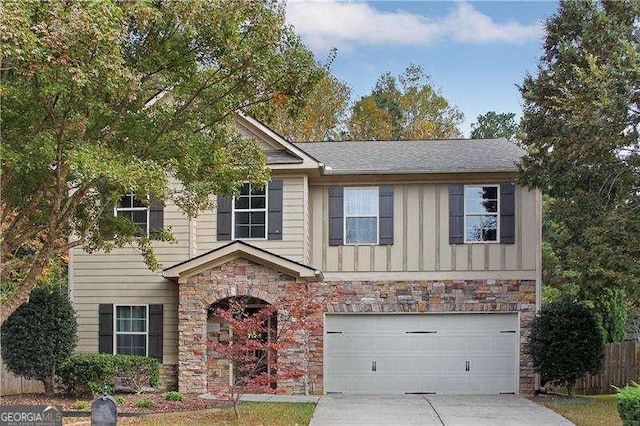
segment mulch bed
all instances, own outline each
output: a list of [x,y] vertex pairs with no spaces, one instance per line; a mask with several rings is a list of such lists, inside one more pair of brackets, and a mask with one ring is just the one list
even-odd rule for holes
[[[118,413],[159,413],[202,410],[207,409],[216,408],[226,404],[226,401],[213,400],[200,398],[198,394],[185,394],[184,401],[170,401],[164,400],[163,393],[158,392],[154,393],[144,393],[140,395],[128,393],[111,395],[115,398],[121,396],[126,401],[118,405]],[[90,412],[93,399],[87,396],[83,397],[75,397],[59,395],[50,397],[43,394],[23,394],[19,395],[0,396],[0,405],[55,405],[62,406],[65,412],[78,411]],[[153,408],[141,408],[136,406],[136,402],[141,399],[149,400],[154,402]],[[73,406],[76,401],[85,401],[89,404],[86,409],[79,410]]]

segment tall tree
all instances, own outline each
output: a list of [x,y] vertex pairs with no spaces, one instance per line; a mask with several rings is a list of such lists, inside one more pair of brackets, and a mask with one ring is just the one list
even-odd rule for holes
[[432,85],[429,77],[422,68],[416,65],[411,65],[397,78],[387,72],[380,76],[371,94],[363,97],[354,104],[347,126],[351,138],[363,140],[378,140],[395,139],[400,140],[459,137],[461,133],[458,128],[464,116],[457,108],[451,105]]
[[270,104],[267,108],[258,108],[252,111],[256,117],[290,140],[297,142],[333,140],[339,139],[346,116],[350,97],[351,89],[347,84],[342,82],[326,70],[323,76],[306,99],[304,105],[292,110],[290,100],[282,96],[275,98],[273,108]]
[[493,111],[490,111],[485,114],[478,116],[475,123],[471,124],[471,138],[506,138],[510,140],[514,140],[518,131],[519,126],[515,119],[515,113],[497,113]]
[[[254,142],[239,137],[234,125],[233,112],[283,95],[294,102],[301,101],[322,74],[322,69],[285,21],[283,5],[277,1],[209,0],[170,2],[81,2],[28,0],[3,3],[0,22],[3,38],[1,79],[2,125],[1,155],[3,160],[0,213],[2,236],[2,280],[16,280],[18,284],[3,306],[0,318],[3,322],[24,301],[50,260],[78,245],[90,250],[137,245],[151,268],[158,267],[148,237],[139,235],[133,222],[112,216],[113,209],[122,195],[134,191],[140,199],[172,200],[191,217],[209,204],[210,193],[233,193],[239,181],[264,182],[268,176],[263,155]],[[182,189],[174,191],[168,182],[174,178],[182,182]],[[172,240],[167,229],[153,236],[158,239]]]
[[606,293],[604,288],[625,289],[628,296],[638,300],[640,292],[640,29],[637,24],[640,17],[640,3],[636,1],[593,2],[584,0],[561,1],[557,13],[547,21],[544,51],[536,75],[526,77],[520,91],[524,99],[523,135],[522,142],[529,152],[520,165],[523,183],[540,189],[554,198],[548,210],[557,232],[550,244],[562,270],[571,270],[586,299],[596,300],[604,294],[620,295],[619,291]]

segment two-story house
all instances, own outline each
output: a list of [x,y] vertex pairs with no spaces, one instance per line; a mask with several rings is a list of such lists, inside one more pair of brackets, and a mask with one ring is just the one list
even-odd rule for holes
[[[79,324],[79,352],[148,354],[162,360],[165,385],[187,392],[203,393],[222,389],[229,383],[230,367],[211,353],[206,342],[220,337],[223,327],[212,309],[232,297],[249,296],[258,305],[272,302],[302,282],[320,296],[338,290],[339,298],[325,304],[322,335],[312,336],[308,346],[310,381],[305,389],[302,383],[282,384],[292,392],[333,393],[532,393],[535,375],[525,342],[540,300],[541,194],[514,184],[516,162],[525,152],[506,139],[290,143],[258,121],[241,115],[236,118],[241,133],[254,138],[265,150],[272,178],[265,190],[245,184],[238,198],[218,197],[216,210],[203,212],[195,219],[187,219],[174,204],[144,206],[131,197],[125,198],[115,213],[130,216],[143,230],[156,226],[171,226],[179,244],[155,243],[155,251],[164,269],[158,273],[150,272],[133,249],[120,249],[107,253],[89,254],[78,248],[70,253],[69,282]],[[293,353],[287,362],[299,362]]]

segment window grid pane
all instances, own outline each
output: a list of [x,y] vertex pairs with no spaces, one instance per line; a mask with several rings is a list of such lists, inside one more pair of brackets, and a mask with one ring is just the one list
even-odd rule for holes
[[345,236],[345,244],[376,244],[378,237],[378,219],[379,199],[378,188],[345,188],[344,193]]
[[498,187],[494,185],[490,186],[465,186],[465,241],[471,242],[498,241],[498,207],[499,203],[498,199],[499,195]]
[[120,354],[141,355],[146,355],[147,350],[146,346],[147,334],[147,306],[116,306],[116,353]]
[[249,238],[265,238],[266,234],[266,207],[267,201],[266,188],[261,188],[255,187],[248,183],[246,183],[241,186],[240,196],[234,199],[234,238],[238,239]]

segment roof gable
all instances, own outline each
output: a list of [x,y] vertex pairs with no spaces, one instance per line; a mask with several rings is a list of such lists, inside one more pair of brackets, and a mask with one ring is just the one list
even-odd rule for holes
[[235,118],[240,132],[246,137],[253,137],[260,145],[263,149],[267,158],[267,163],[271,169],[285,169],[290,168],[317,169],[320,165],[317,160],[301,149],[297,147],[273,130],[258,120],[237,112]]
[[238,258],[243,258],[259,264],[287,274],[301,281],[322,281],[323,277],[321,271],[306,265],[288,259],[257,247],[240,240],[236,240],[206,253],[188,260],[169,267],[163,270],[163,277],[170,279],[176,279],[180,283],[185,282],[188,278],[204,271],[226,263]]

